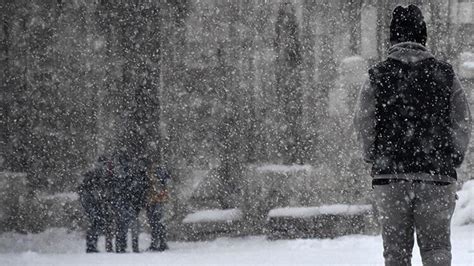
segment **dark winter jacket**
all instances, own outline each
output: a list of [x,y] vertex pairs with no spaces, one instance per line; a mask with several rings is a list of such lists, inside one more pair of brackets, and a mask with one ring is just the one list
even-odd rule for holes
[[84,173],[84,178],[81,185],[79,187],[79,195],[87,195],[95,200],[100,201],[104,201],[109,200],[110,196],[110,186],[113,181],[113,173],[109,172],[104,164],[99,163],[93,168]]
[[471,128],[471,117],[466,96],[450,65],[437,60],[419,43],[405,42],[392,46],[389,51],[388,59],[371,69],[369,78],[365,83],[361,91],[354,121],[358,136],[363,148],[364,158],[367,162],[372,163],[372,173],[375,179],[399,179],[452,182],[456,177],[454,168],[460,165],[464,156],[470,136]]
[[142,208],[144,207],[146,200],[146,194],[149,185],[146,170],[142,168],[135,164],[125,165],[121,165],[122,169],[119,174],[116,183],[116,194],[117,208],[122,209],[133,209],[138,212]]
[[111,186],[113,182],[113,173],[107,169],[106,165],[102,163],[98,163],[95,167],[84,174],[84,178],[82,184],[79,186],[78,193],[80,197],[80,201],[86,213],[91,220],[99,221],[100,224],[104,225],[106,220],[109,220],[111,215],[111,204],[114,199],[113,196]]

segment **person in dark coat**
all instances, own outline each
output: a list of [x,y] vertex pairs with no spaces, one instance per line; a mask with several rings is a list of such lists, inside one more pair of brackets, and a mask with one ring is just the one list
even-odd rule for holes
[[106,251],[111,252],[113,248],[112,246],[113,230],[113,215],[111,206],[112,196],[110,188],[113,177],[113,167],[110,161],[104,156],[100,156],[94,168],[88,171],[84,175],[84,179],[79,188],[80,201],[86,214],[88,221],[88,226],[86,234],[86,252],[91,253],[98,252],[97,246],[98,238],[101,233],[105,233],[106,237]]
[[450,64],[436,59],[426,48],[427,33],[426,24],[418,6],[410,5],[406,7],[399,6],[394,9],[390,29],[390,40],[392,45],[388,51],[388,58],[370,69],[368,79],[361,90],[354,123],[363,149],[365,161],[371,164],[375,199],[382,229],[385,265],[411,265],[412,252],[415,232],[422,259],[424,265],[451,265],[450,224],[455,205],[456,182],[457,178],[456,169],[462,164],[469,141],[471,129],[471,116],[465,93]]
[[115,206],[117,217],[116,248],[116,253],[125,253],[127,246],[127,234],[129,229],[131,229],[132,235],[132,248],[133,252],[139,252],[138,238],[139,234],[139,223],[138,219],[140,211],[145,206],[145,198],[148,185],[146,174],[146,159],[139,159],[133,162],[124,157],[120,161],[120,169],[117,183],[116,202]]
[[165,167],[161,167],[157,165],[153,165],[148,172],[148,178],[149,186],[147,196],[147,202],[146,206],[147,216],[151,229],[151,243],[148,251],[164,251],[168,249],[168,246],[166,242],[166,228],[164,222],[164,205],[167,201],[169,197],[168,188],[171,178],[169,173]]

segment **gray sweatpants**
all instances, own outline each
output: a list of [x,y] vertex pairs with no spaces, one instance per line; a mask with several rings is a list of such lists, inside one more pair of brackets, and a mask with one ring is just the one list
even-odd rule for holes
[[456,185],[452,184],[442,186],[430,184],[411,182],[406,181],[374,186],[376,204],[382,229],[385,265],[411,265],[412,250],[414,243],[414,236],[415,230],[422,259],[424,265],[451,265],[450,221],[455,207]]

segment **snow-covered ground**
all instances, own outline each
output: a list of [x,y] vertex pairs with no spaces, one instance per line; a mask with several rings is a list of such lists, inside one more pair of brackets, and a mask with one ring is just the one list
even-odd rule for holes
[[[25,235],[16,233],[5,233],[0,235],[0,265],[118,265],[272,265],[383,265],[381,236],[352,235],[333,239],[304,239],[271,241],[262,236],[258,236],[238,238],[221,238],[213,241],[201,242],[170,242],[170,250],[162,253],[143,252],[139,254],[130,253],[124,254],[110,254],[106,253],[92,254],[84,254],[85,242],[83,234],[78,232],[68,232],[64,229],[50,229],[42,233]],[[462,190],[458,192],[459,198],[453,218],[452,241],[453,265],[474,265],[474,180],[465,183]],[[149,234],[142,234],[140,240],[141,249],[145,250],[150,241]],[[415,244],[414,252],[413,265],[422,265],[418,249]],[[105,242],[101,238],[101,251]]]
[[[146,265],[336,265],[383,265],[381,237],[356,235],[342,237],[334,239],[309,239],[269,241],[263,237],[223,238],[207,242],[170,242],[170,250],[162,253],[153,253],[145,252],[138,254],[131,253],[123,254],[110,254],[106,253],[92,254],[84,254],[84,240],[82,235],[76,232],[70,233],[63,229],[52,229],[43,233],[34,235],[24,235],[9,233],[0,236],[0,265]],[[453,227],[453,265],[474,265],[474,225]],[[145,249],[150,240],[148,235],[142,233],[141,242],[141,248]],[[413,265],[422,265],[418,250],[415,246]]]

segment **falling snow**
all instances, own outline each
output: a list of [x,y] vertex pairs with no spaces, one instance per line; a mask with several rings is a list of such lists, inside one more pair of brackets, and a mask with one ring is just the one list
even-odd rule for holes
[[[0,265],[18,265],[37,260],[44,264],[59,264],[62,255],[48,253],[69,253],[82,265],[98,259],[104,263],[122,263],[106,255],[89,258],[79,253],[85,249],[84,236],[89,221],[83,207],[84,191],[97,186],[104,188],[99,192],[100,204],[118,220],[128,215],[125,224],[136,220],[140,226],[140,251],[146,250],[154,226],[145,213],[154,198],[157,219],[165,223],[171,251],[164,261],[195,264],[223,263],[292,264],[293,259],[322,248],[306,259],[298,258],[298,263],[366,263],[357,251],[363,252],[358,245],[364,241],[374,264],[382,263],[382,249],[375,209],[370,164],[359,143],[353,121],[360,91],[369,78],[368,69],[386,58],[390,47],[389,32],[392,11],[398,5],[417,4],[422,10],[428,29],[427,50],[437,58],[452,65],[471,107],[474,84],[474,0],[435,1],[417,0],[377,1],[368,0],[320,1],[286,0],[269,1],[195,0],[127,1],[118,0],[46,1],[0,0]],[[474,144],[469,143],[463,163],[457,170],[459,200],[454,215],[454,263],[472,263],[473,247],[459,247],[469,242],[464,236],[473,230]],[[307,225],[316,222],[327,231],[338,217],[355,219],[346,227],[363,228],[357,235],[331,239],[291,240],[270,241],[272,232],[283,225],[285,238],[315,237],[315,229]],[[408,104],[410,93],[403,91],[384,103],[383,110],[396,103]],[[150,186],[146,177],[161,166],[169,177]],[[403,140],[417,137],[416,127],[407,119]],[[157,254],[140,257],[139,264],[161,259]],[[374,161],[374,165],[393,165],[392,161],[382,156]],[[335,256],[333,248],[347,249],[348,258]],[[447,80],[437,72],[432,80],[438,84]],[[423,152],[435,149],[433,143],[424,143]],[[409,64],[419,59],[418,55],[405,58]],[[405,111],[410,119],[420,114],[413,111]],[[250,259],[231,259],[247,253]],[[399,76],[410,81],[410,75],[400,72]],[[190,243],[185,240],[208,240],[201,243]],[[251,250],[261,248],[263,256]],[[136,263],[128,257],[123,263]],[[99,248],[104,251],[102,235]]]

